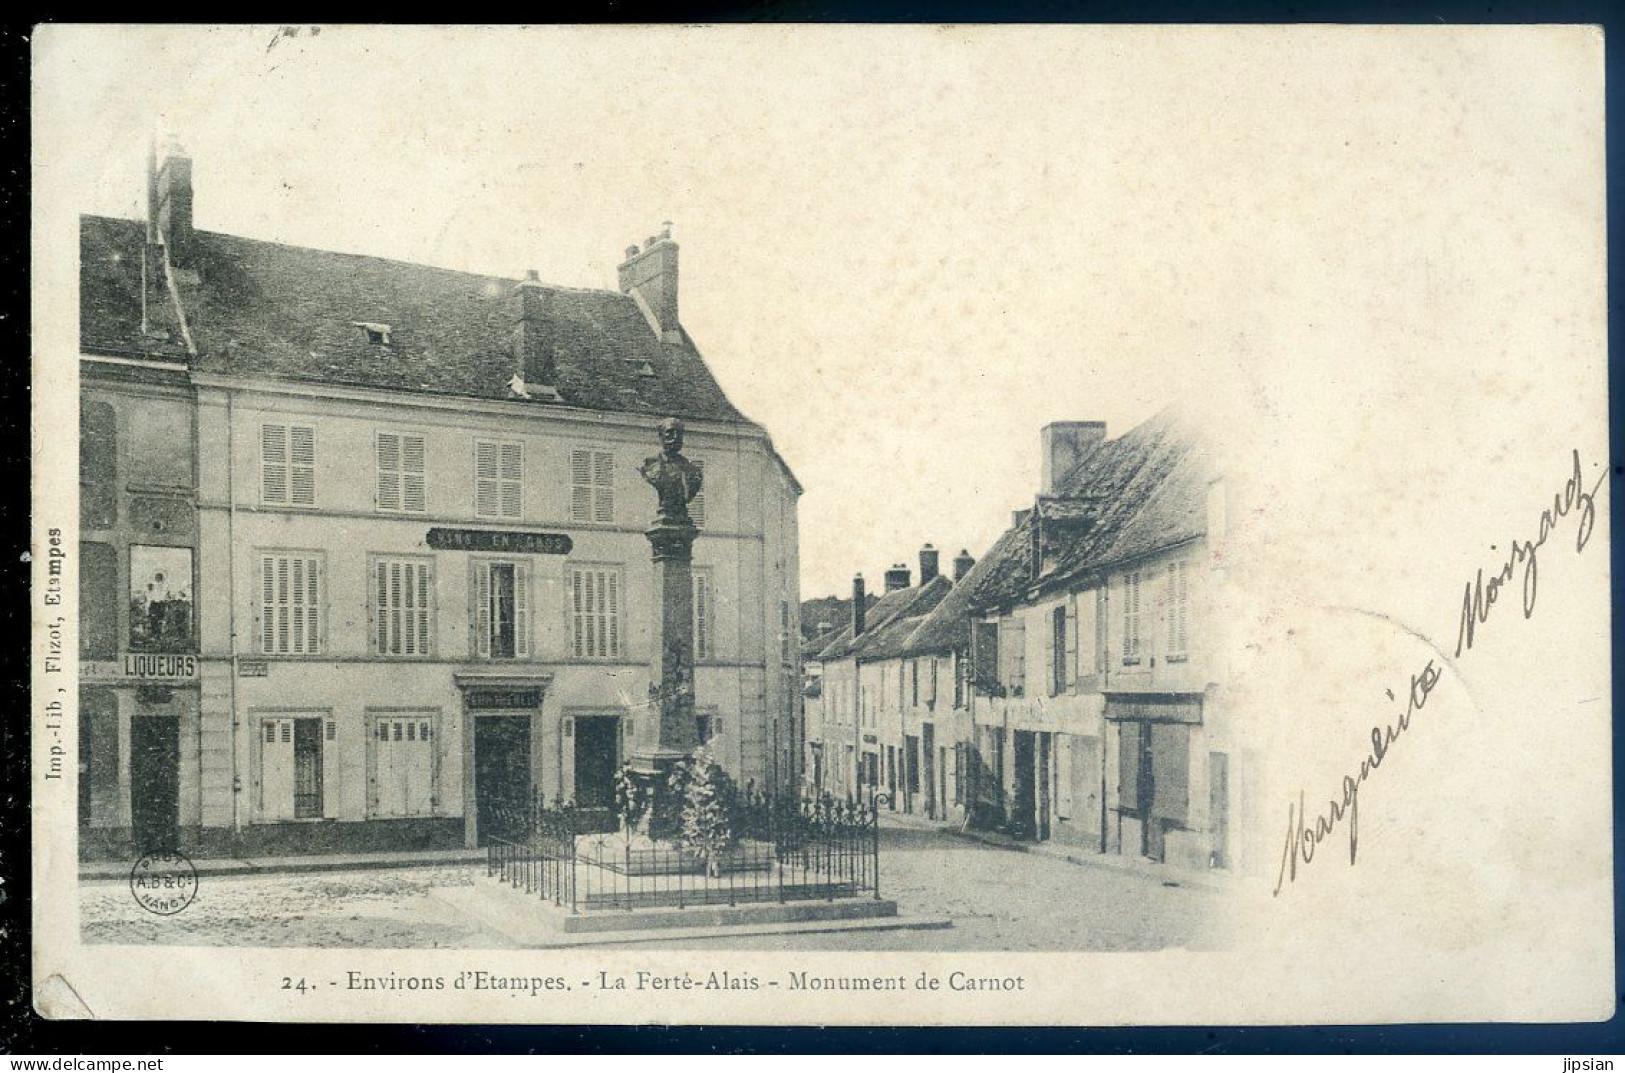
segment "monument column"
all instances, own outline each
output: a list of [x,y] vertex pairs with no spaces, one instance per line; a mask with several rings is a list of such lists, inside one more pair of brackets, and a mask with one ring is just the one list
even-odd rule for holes
[[647,833],[655,839],[670,837],[677,829],[681,803],[669,789],[670,771],[696,749],[698,729],[695,715],[692,562],[692,545],[699,531],[688,514],[688,503],[701,490],[701,471],[681,453],[684,430],[680,420],[668,419],[660,425],[661,454],[645,460],[639,472],[654,488],[659,499],[655,522],[646,533],[652,548],[654,610],[648,711],[635,720],[628,760],[632,772],[643,784],[650,805],[646,815]]

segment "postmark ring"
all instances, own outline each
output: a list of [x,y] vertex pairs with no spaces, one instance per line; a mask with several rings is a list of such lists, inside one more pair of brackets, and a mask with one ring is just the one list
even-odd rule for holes
[[189,857],[177,850],[146,852],[136,860],[131,870],[130,887],[133,898],[142,908],[155,915],[166,916],[174,915],[186,909],[196,897],[199,883],[197,870]]

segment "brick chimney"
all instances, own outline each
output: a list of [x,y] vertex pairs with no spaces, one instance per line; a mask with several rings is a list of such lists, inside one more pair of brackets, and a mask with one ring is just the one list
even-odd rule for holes
[[668,221],[663,234],[649,237],[641,251],[635,245],[627,249],[626,258],[618,269],[620,291],[632,296],[658,336],[665,342],[680,342],[678,307],[678,245],[670,238],[670,225]]
[[1041,495],[1060,495],[1060,484],[1082,458],[1091,453],[1106,437],[1106,423],[1102,421],[1069,421],[1052,423],[1043,427],[1041,434],[1042,453]]
[[969,554],[967,549],[963,549],[953,560],[953,576],[956,583],[963,580],[975,564],[975,559]]
[[516,373],[527,394],[556,398],[557,371],[555,361],[555,348],[550,319],[552,292],[541,284],[536,270],[529,270],[524,280],[515,285],[511,301],[513,318],[512,347]]
[[885,592],[889,593],[910,587],[910,569],[906,564],[898,563],[885,572],[884,578]]
[[856,574],[853,580],[852,610],[851,615],[853,636],[857,637],[864,632],[866,615],[866,599],[865,584],[862,574]]
[[148,223],[149,239],[165,246],[170,264],[182,268],[190,267],[194,243],[192,160],[172,138],[165,145],[161,153],[149,152],[148,203]]
[[919,555],[920,567],[919,579],[922,586],[935,579],[939,573],[939,553],[932,544],[928,543],[921,548]]

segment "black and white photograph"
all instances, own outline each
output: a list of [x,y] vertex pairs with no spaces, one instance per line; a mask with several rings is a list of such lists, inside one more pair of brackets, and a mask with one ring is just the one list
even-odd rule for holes
[[[35,785],[36,1007],[50,1017],[555,1021],[1124,1024],[1193,1020],[1580,1019],[1612,1010],[1607,424],[1600,37],[1583,28],[897,27],[410,28],[271,26],[46,26],[35,42]],[[187,984],[143,990],[147,964]],[[1521,985],[1535,955],[1556,984]]]

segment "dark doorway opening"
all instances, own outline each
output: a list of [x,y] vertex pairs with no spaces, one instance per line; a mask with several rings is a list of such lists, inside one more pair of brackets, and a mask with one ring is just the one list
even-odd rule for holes
[[1014,736],[1014,785],[1010,825],[1012,837],[1027,839],[1035,837],[1036,831],[1035,818],[1036,804],[1035,781],[1035,734],[1028,731],[1015,731]]
[[136,849],[141,852],[170,851],[178,848],[179,776],[179,718],[165,717],[139,717],[131,720],[131,781],[130,785],[132,836]]
[[619,759],[619,717],[613,716],[575,717],[574,724],[575,758],[574,763],[574,789],[576,805],[583,809],[613,810],[615,801],[614,782]]
[[474,718],[476,827],[479,844],[484,845],[493,837],[509,837],[517,832],[531,793],[530,770],[530,716],[480,716]]

